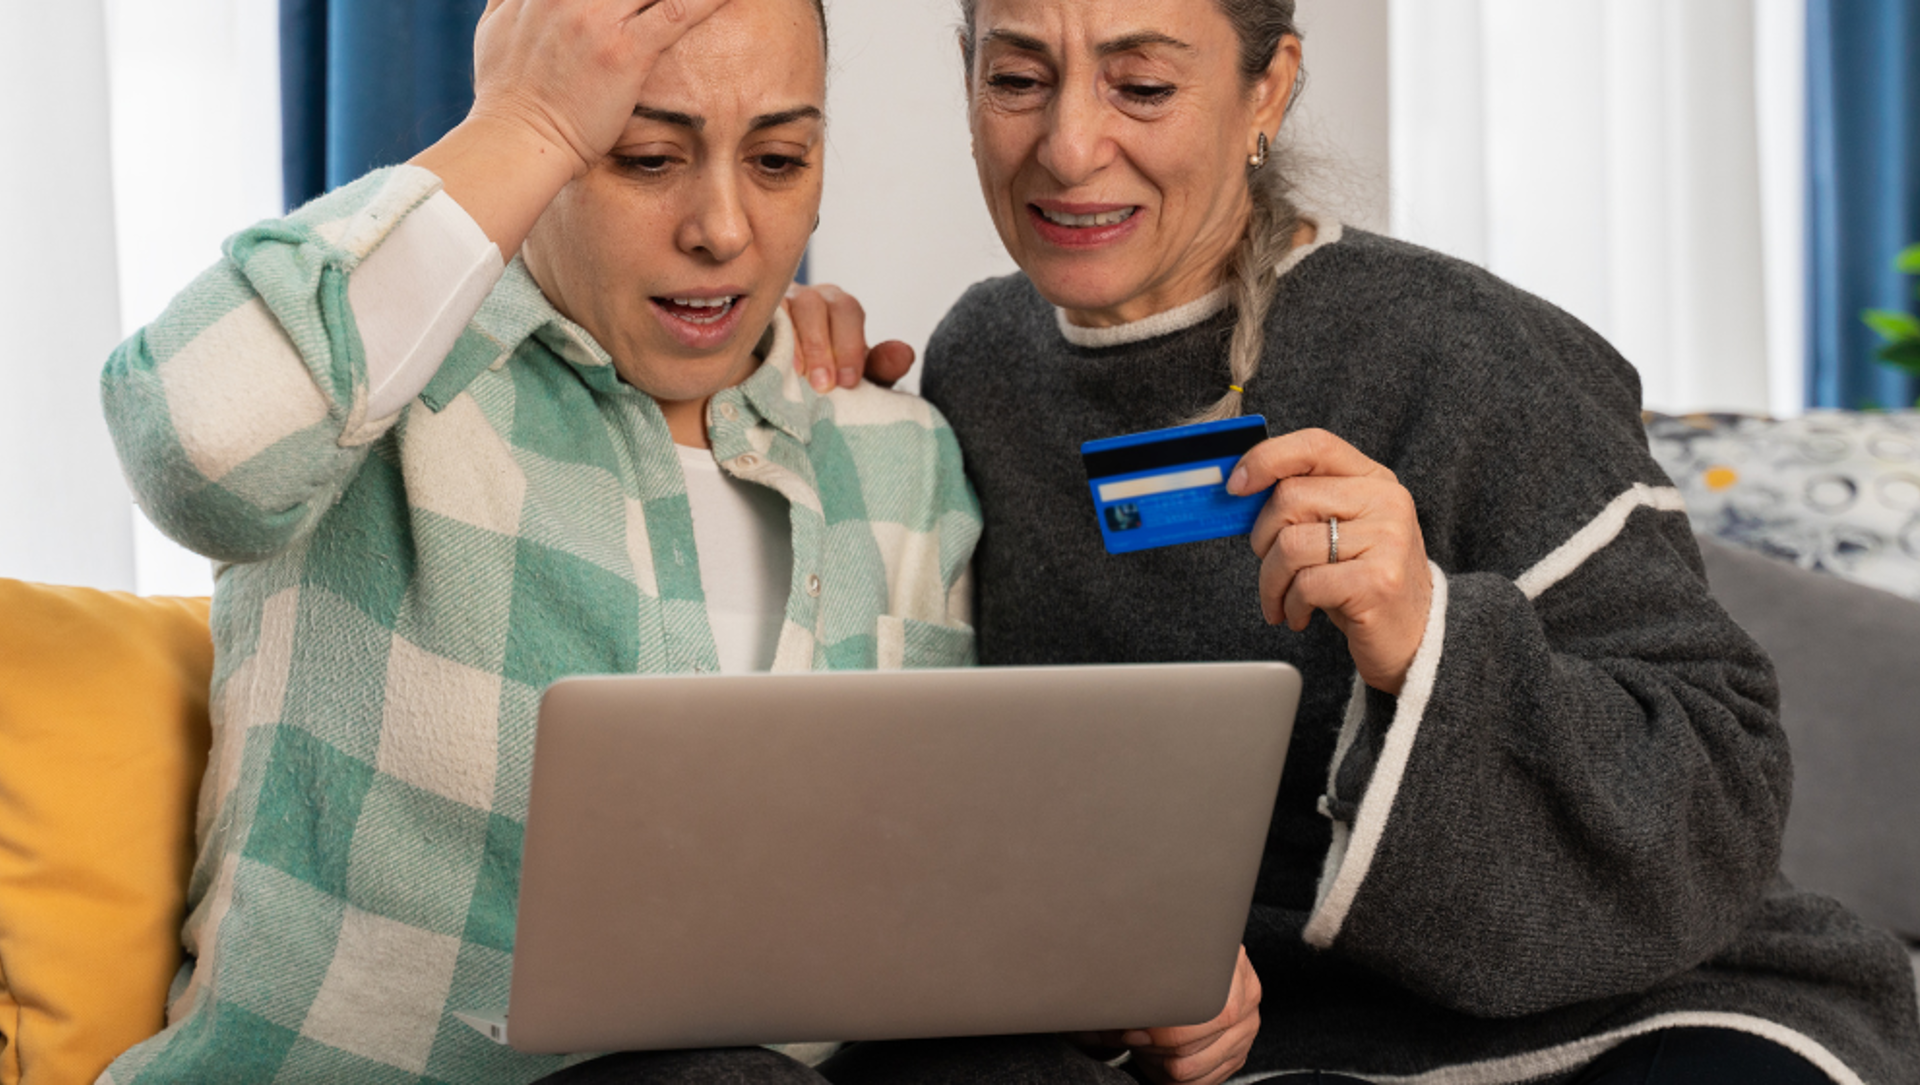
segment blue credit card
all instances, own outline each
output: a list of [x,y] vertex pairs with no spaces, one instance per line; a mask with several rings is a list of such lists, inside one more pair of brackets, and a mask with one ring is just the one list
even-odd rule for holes
[[1085,442],[1081,449],[1100,527],[1108,553],[1117,554],[1249,533],[1268,495],[1264,492],[1237,497],[1228,494],[1224,484],[1241,457],[1268,436],[1265,417],[1256,415]]

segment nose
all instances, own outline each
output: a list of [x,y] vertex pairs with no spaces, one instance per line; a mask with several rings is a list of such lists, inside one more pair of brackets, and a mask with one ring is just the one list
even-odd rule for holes
[[682,251],[690,255],[703,256],[717,263],[726,263],[741,255],[752,242],[753,232],[743,201],[740,182],[730,169],[709,167],[703,170],[695,185],[693,204],[678,231],[677,243]]
[[1091,79],[1064,80],[1048,108],[1048,127],[1038,151],[1039,163],[1064,185],[1073,186],[1090,180],[1112,161],[1116,146],[1107,129],[1109,112]]

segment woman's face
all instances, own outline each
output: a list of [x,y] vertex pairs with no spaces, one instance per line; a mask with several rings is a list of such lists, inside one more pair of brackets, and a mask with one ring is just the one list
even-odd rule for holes
[[820,200],[825,88],[821,29],[809,0],[733,0],[675,44],[652,69],[621,139],[603,161],[560,193],[539,221],[525,246],[527,265],[549,299],[609,351],[622,378],[666,404],[697,402],[748,377],[756,364],[751,353],[774,316],[817,221]]
[[1264,79],[1250,89],[1239,74],[1239,38],[1213,0],[979,0],[974,27],[975,59],[967,90],[975,156],[986,201],[1005,246],[1042,294],[1082,325],[1103,326],[1136,320],[1195,299],[1215,289],[1244,229],[1250,205],[1245,171],[1259,132],[1276,133],[1299,62],[1299,41],[1288,37]]

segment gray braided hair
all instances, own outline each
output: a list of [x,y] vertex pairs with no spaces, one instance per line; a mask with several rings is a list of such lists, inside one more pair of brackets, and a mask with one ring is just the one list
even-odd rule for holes
[[[1301,217],[1293,201],[1289,172],[1279,160],[1277,147],[1264,168],[1248,170],[1251,211],[1246,231],[1222,277],[1237,317],[1229,348],[1230,385],[1246,388],[1258,371],[1264,348],[1265,326],[1272,302],[1274,271],[1289,252]],[[1233,26],[1240,43],[1239,72],[1248,89],[1264,77],[1285,36],[1300,36],[1295,17],[1296,0],[1211,0]],[[1199,422],[1235,417],[1242,413],[1243,393],[1230,388],[1222,398],[1186,421]],[[960,0],[963,22],[962,52],[970,74],[975,60],[975,21],[977,0]],[[1304,84],[1304,74],[1290,91],[1295,98]]]

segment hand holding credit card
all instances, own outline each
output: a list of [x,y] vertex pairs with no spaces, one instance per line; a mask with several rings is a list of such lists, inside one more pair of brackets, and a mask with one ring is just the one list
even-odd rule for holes
[[1263,491],[1241,496],[1227,494],[1225,483],[1241,457],[1268,437],[1265,417],[1254,415],[1085,442],[1081,449],[1104,542],[1109,554],[1122,554],[1184,543],[1249,534],[1269,494]]
[[[1247,535],[1261,564],[1259,595],[1267,623],[1304,630],[1314,610],[1323,610],[1344,635],[1360,676],[1368,685],[1394,695],[1399,692],[1423,638],[1437,595],[1413,498],[1392,472],[1328,430],[1302,430],[1269,440],[1264,416],[1243,417],[1085,442],[1082,451],[1099,526],[1109,554],[1124,554],[1196,541]],[[1226,490],[1237,466],[1245,469],[1248,492],[1237,497]]]

